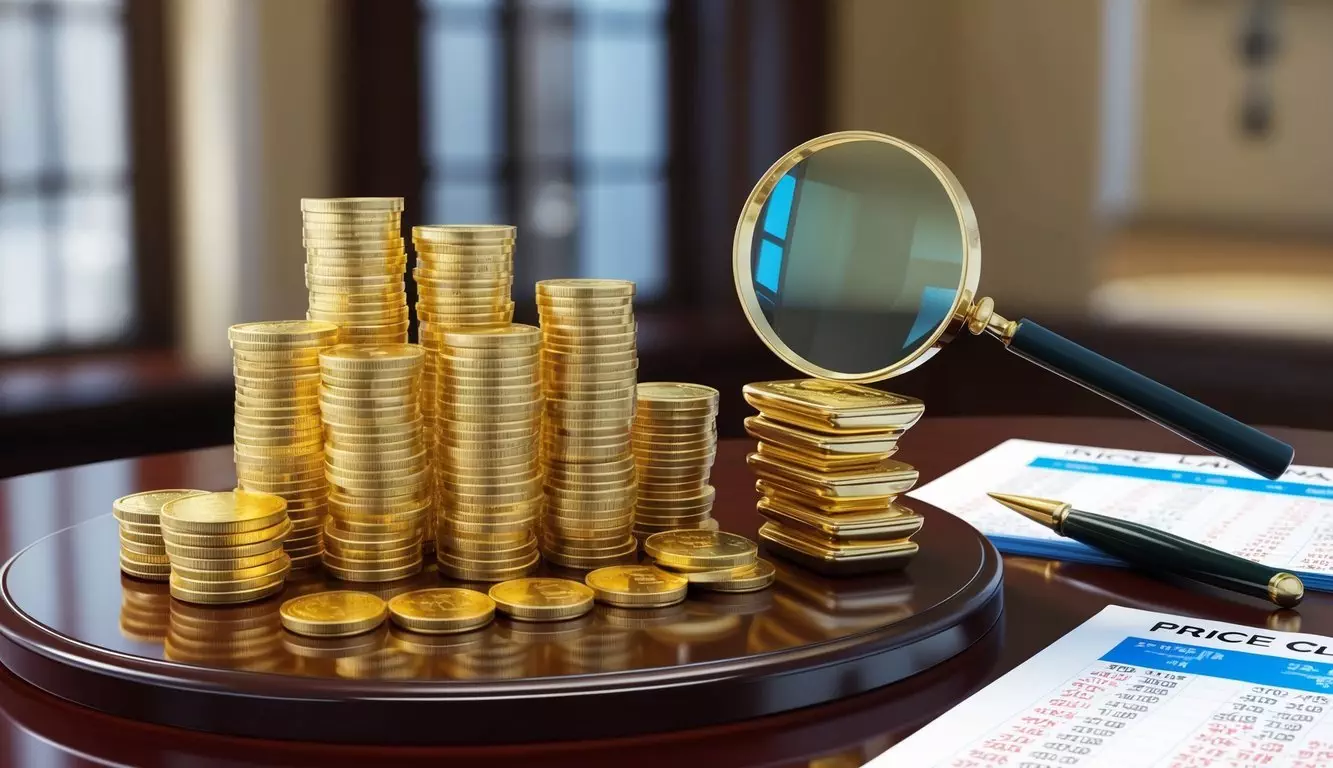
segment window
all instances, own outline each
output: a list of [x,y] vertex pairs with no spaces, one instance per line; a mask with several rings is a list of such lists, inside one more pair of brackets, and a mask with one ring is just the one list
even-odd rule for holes
[[49,348],[99,346],[128,337],[135,321],[135,276],[132,256],[127,101],[126,11],[123,0],[0,0],[0,356]]
[[520,226],[520,259],[515,263],[515,295],[530,295],[535,280],[559,276],[594,276],[634,279],[640,299],[653,299],[665,292],[667,277],[665,245],[667,121],[666,0],[426,0],[423,5],[422,76],[426,168],[425,220],[443,223],[515,222]]

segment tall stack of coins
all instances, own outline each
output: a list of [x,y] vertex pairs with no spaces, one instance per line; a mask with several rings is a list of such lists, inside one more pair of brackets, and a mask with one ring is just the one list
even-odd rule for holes
[[691,586],[707,591],[737,593],[761,590],[771,585],[775,579],[775,570],[771,563],[757,557],[757,546],[747,538],[726,532],[697,530],[677,530],[653,534],[644,541],[644,550],[658,568],[683,576]]
[[633,424],[633,446],[637,468],[638,492],[633,531],[636,536],[645,537],[658,532],[677,529],[717,530],[717,522],[710,517],[716,490],[708,483],[716,451],[716,420],[719,392],[713,388],[695,384],[668,382],[640,383],[637,388],[637,407]]
[[169,585],[171,596],[185,602],[203,604],[237,604],[263,599],[282,590],[286,576],[291,569],[291,559],[282,549],[283,539],[292,531],[284,499],[274,494],[238,490],[184,496],[167,502],[161,510],[161,528],[171,568]]
[[296,568],[318,565],[323,550],[321,528],[327,515],[328,486],[323,476],[323,436],[319,410],[319,353],[337,342],[339,330],[333,323],[307,320],[248,323],[230,327],[228,335],[233,350],[235,386],[234,454],[238,488],[275,494],[285,499],[293,529],[284,545]]
[[634,283],[620,280],[568,279],[537,282],[536,291],[541,326],[545,425],[543,434],[546,504],[541,526],[542,552],[548,561],[567,568],[593,569],[615,564],[634,554],[638,545],[631,532],[637,490],[631,431],[636,401],[635,391],[637,364],[633,307]]
[[186,496],[202,494],[204,491],[171,489],[142,492],[121,497],[113,502],[113,516],[118,521],[120,540],[120,563],[122,572],[137,578],[152,581],[167,581],[170,574],[169,559],[161,531],[160,518],[161,509],[167,502]]
[[324,527],[324,564],[331,574],[343,580],[371,582],[396,580],[419,572],[422,566],[422,541],[430,506],[428,465],[418,398],[424,352],[420,346],[406,344],[343,345],[333,347],[320,354],[321,373],[320,404],[325,430],[326,476],[331,487],[330,516]]
[[897,451],[899,438],[920,418],[925,408],[921,401],[854,384],[808,379],[748,384],[743,396],[761,415],[745,419],[747,433],[759,440],[758,450],[747,458],[758,479],[759,511],[768,520],[758,534],[775,553],[818,572],[833,575],[876,572],[904,568],[919,547],[908,539],[922,527],[922,517],[895,501],[915,484],[919,475],[912,466],[891,458]]
[[540,363],[541,333],[529,325],[510,325],[493,329],[451,331],[443,334],[439,362],[436,482],[438,505],[436,555],[441,573],[463,581],[502,581],[528,575],[539,566],[540,556],[535,530],[544,499],[539,444],[542,429]]
[[405,290],[406,252],[401,227],[402,197],[365,198],[301,199],[303,239],[307,254],[306,283],[309,290],[308,319],[333,322],[342,329],[341,340],[347,343],[385,344],[406,342],[409,320]]
[[[512,265],[517,228],[505,225],[429,225],[414,227],[412,235],[418,259],[413,274],[418,290],[417,314],[419,338],[428,355],[422,377],[421,398],[427,444],[430,448],[432,466],[438,464],[435,405],[438,401],[439,358],[444,333],[452,330],[503,327],[512,321],[514,304],[511,299]],[[428,535],[427,545],[433,543],[433,536]],[[432,514],[430,521],[433,527],[436,518]]]

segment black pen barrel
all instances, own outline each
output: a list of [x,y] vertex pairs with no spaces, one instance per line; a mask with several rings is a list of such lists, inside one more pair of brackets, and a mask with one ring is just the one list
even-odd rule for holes
[[[1087,512],[1071,510],[1064,520],[1061,531],[1064,535],[1148,570],[1169,573],[1243,594],[1282,603],[1282,597],[1274,594],[1272,584],[1283,571],[1218,550],[1154,528]],[[1293,600],[1286,598],[1293,604],[1301,599],[1298,594]]]

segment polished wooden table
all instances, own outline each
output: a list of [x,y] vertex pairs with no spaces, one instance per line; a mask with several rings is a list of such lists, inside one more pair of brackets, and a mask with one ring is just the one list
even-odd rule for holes
[[[131,722],[96,713],[46,695],[0,669],[0,765],[371,765],[475,762],[490,765],[705,765],[709,766],[788,765],[859,766],[1111,603],[1213,618],[1260,627],[1333,634],[1333,596],[1314,594],[1296,611],[1271,611],[1264,604],[1215,591],[1155,580],[1128,570],[1005,557],[1005,614],[996,630],[956,658],[898,684],[829,705],[723,726],[631,739],[486,748],[416,748],[340,747],[228,738]],[[128,491],[153,487],[225,487],[233,477],[228,447],[112,462],[13,478],[0,483],[0,550],[6,557],[46,534],[108,512],[110,500]],[[907,436],[900,457],[921,469],[923,483],[1007,438],[1015,437],[1149,450],[1195,452],[1189,445],[1149,423],[1127,420],[1048,418],[927,418]],[[1295,446],[1300,464],[1333,464],[1333,433],[1298,430],[1273,430]],[[714,482],[738,489],[748,484],[744,441],[726,441],[719,455]]]

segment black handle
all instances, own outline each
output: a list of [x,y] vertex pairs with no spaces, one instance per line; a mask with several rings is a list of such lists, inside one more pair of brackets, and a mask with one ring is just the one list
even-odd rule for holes
[[1293,460],[1294,452],[1291,446],[1202,404],[1060,336],[1029,320],[1021,319],[1008,346],[1013,352],[1124,406],[1211,451],[1270,479],[1280,477]]
[[1281,585],[1288,588],[1275,595],[1269,585],[1282,571],[1189,540],[1151,527],[1091,513],[1074,510],[1069,513],[1060,528],[1064,535],[1148,570],[1173,574],[1243,594],[1272,600],[1289,608],[1300,601],[1304,589],[1294,590],[1289,586],[1300,582],[1287,575]]

